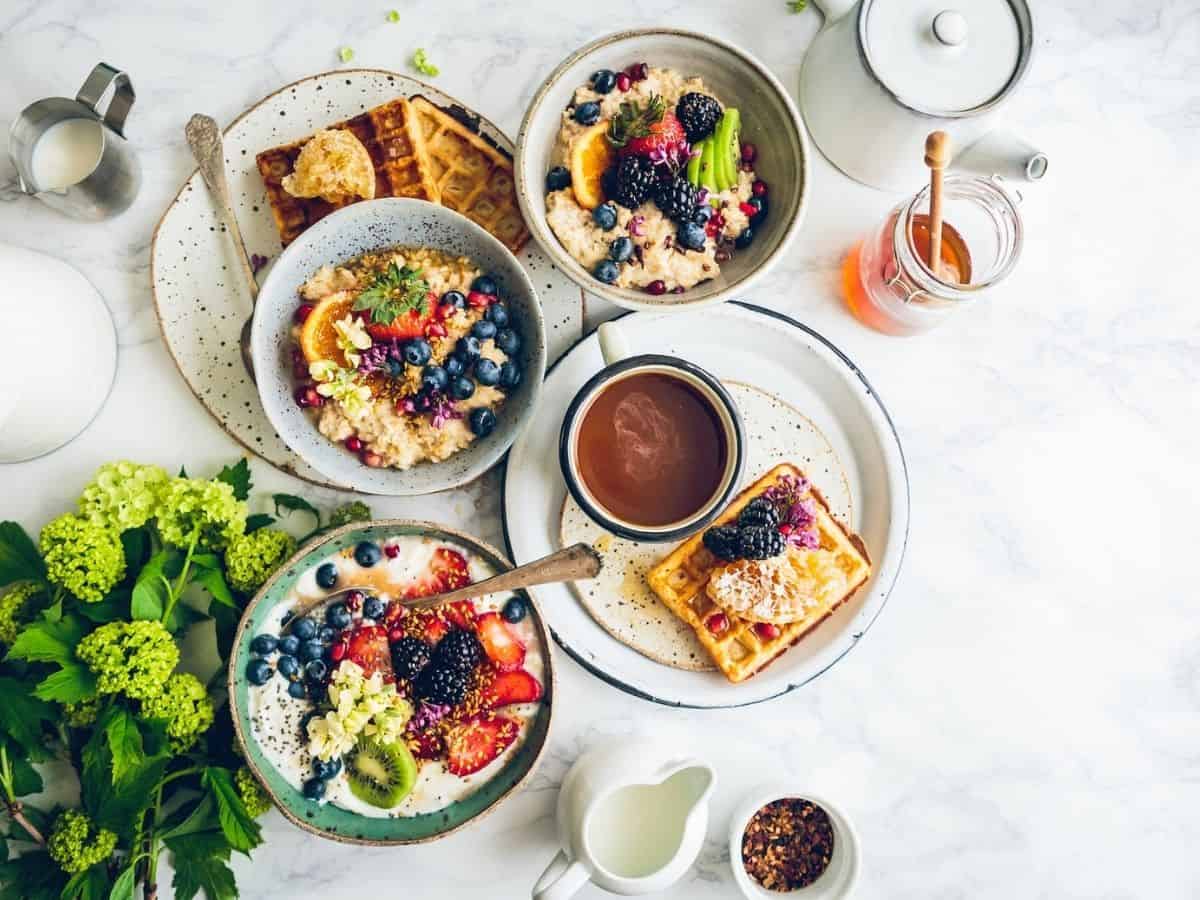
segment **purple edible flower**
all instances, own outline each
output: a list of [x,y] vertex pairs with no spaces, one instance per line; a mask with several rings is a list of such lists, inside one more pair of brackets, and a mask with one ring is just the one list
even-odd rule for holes
[[636,237],[644,236],[643,226],[645,221],[645,217],[640,215],[633,215],[628,224],[629,233]]
[[392,340],[374,344],[361,353],[361,359],[357,369],[361,374],[368,374],[388,368],[388,361],[395,361],[399,362],[403,360],[403,354],[398,340]]
[[693,157],[694,152],[686,140],[663,147],[656,147],[649,153],[649,159],[656,165],[666,166],[674,174]]
[[408,723],[407,730],[413,732],[426,729],[435,725],[445,717],[450,710],[450,706],[422,701]]
[[448,420],[461,419],[463,415],[455,406],[453,401],[448,397],[440,392],[436,392],[431,398],[431,423],[435,429],[441,429]]
[[816,515],[816,503],[809,495],[810,485],[807,479],[801,476],[793,476],[788,475],[780,478],[777,484],[764,492],[763,496],[774,505],[779,512],[782,526],[786,526],[785,536],[790,545],[808,549],[817,549],[820,545],[819,533],[815,527]]
[[250,256],[250,261],[252,270],[252,274],[256,275],[262,268],[266,266],[270,259],[269,257],[255,253]]

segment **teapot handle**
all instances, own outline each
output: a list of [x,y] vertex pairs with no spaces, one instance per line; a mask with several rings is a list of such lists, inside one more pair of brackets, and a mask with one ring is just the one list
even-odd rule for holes
[[[102,119],[105,125],[121,137],[125,137],[123,129],[129,112],[137,97],[128,74],[102,62],[97,64],[87,78],[77,94],[76,101],[88,107]],[[112,96],[107,108],[102,114],[98,105],[112,87]]]
[[560,850],[544,871],[532,891],[532,900],[566,900],[577,892],[590,878],[590,872],[587,866],[579,860],[569,861],[564,852]]

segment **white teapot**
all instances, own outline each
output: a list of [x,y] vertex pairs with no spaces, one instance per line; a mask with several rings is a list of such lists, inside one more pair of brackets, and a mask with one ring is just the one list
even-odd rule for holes
[[558,834],[563,847],[534,886],[532,900],[566,900],[590,880],[610,892],[627,895],[662,892],[680,878],[694,862],[704,841],[708,820],[708,800],[717,779],[711,765],[694,758],[678,758],[664,745],[646,740],[630,740],[595,748],[580,757],[564,779],[557,805]]
[[929,177],[920,155],[926,135],[935,129],[948,132],[957,151],[950,165],[954,168],[1014,180],[1036,181],[1046,174],[1047,157],[1017,137],[996,128],[995,110],[1015,91],[1029,68],[1034,41],[1032,16],[1025,0],[814,0],[825,16],[825,24],[808,49],[801,73],[800,106],[812,138],[827,158],[850,177],[880,189],[911,192]]

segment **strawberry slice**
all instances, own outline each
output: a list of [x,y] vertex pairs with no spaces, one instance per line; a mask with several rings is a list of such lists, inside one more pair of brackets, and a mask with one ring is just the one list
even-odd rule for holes
[[445,752],[445,744],[438,731],[430,729],[415,732],[408,735],[408,745],[417,759],[428,760],[441,758]]
[[460,777],[478,772],[494,760],[515,741],[519,732],[519,724],[514,720],[489,713],[483,713],[474,716],[451,728],[446,734],[447,759],[446,764],[448,771]]
[[681,124],[672,112],[666,110],[661,119],[646,126],[648,133],[644,136],[630,138],[625,146],[620,152],[624,155],[632,155],[649,156],[656,151],[666,153],[675,147],[682,146],[686,141],[686,134]]
[[441,611],[447,620],[458,628],[466,630],[473,630],[475,626],[476,611],[473,603],[469,600],[455,602],[442,607]]
[[525,670],[520,669],[515,671],[500,673],[485,687],[482,693],[482,703],[484,709],[494,709],[513,704],[536,702],[542,697],[543,689],[537,679]]
[[481,643],[487,656],[500,672],[510,672],[521,668],[524,662],[526,653],[525,647],[503,619],[495,612],[489,612],[477,617],[476,626]]
[[472,583],[467,562],[461,553],[446,547],[441,547],[436,550],[430,565],[431,572],[439,579],[440,586],[436,592],[455,590],[466,586]]
[[431,305],[427,303],[425,314],[415,309],[403,312],[390,323],[386,324],[377,323],[368,321],[365,326],[367,331],[373,339],[381,341],[390,339],[407,340],[412,338],[425,336],[427,324],[432,320],[432,314],[429,310]]
[[391,661],[387,629],[381,626],[373,625],[356,628],[350,635],[345,658],[359,665],[368,677],[377,672],[381,672],[387,681],[394,681],[395,677]]

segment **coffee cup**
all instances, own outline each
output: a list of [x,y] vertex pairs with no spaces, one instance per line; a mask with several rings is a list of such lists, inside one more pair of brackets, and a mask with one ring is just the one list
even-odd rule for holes
[[604,367],[585,383],[568,406],[560,431],[559,462],[569,492],[585,513],[605,530],[624,538],[648,543],[680,540],[709,525],[720,513],[739,486],[744,468],[744,426],[733,398],[715,376],[687,360],[660,354],[632,355],[618,323],[603,323],[597,332]]

